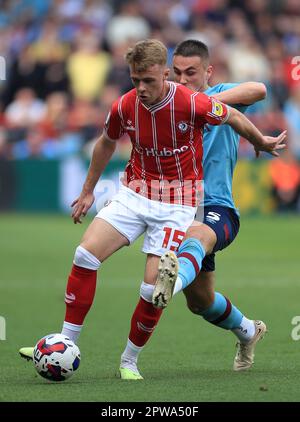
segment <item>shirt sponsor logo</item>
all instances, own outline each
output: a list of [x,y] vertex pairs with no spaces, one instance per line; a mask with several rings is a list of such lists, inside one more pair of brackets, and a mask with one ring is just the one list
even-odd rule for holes
[[162,150],[157,150],[154,148],[143,148],[139,146],[136,145],[135,148],[138,153],[143,154],[144,154],[149,157],[162,156],[169,157],[167,156],[172,156],[178,154],[180,154],[187,151],[190,148],[186,145],[182,146],[181,148],[169,149],[168,150],[165,146]]

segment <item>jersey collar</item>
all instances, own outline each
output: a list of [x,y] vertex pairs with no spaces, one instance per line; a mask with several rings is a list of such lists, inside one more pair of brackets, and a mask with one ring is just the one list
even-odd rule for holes
[[158,103],[150,106],[148,107],[144,104],[141,102],[140,102],[144,108],[146,108],[149,112],[154,113],[164,107],[171,101],[174,96],[176,89],[176,84],[172,82],[168,81],[169,87],[169,91],[166,97]]

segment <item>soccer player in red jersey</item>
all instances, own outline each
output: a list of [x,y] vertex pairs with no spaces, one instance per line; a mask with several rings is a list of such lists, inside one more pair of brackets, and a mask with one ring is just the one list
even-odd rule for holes
[[[93,190],[116,147],[116,141],[127,131],[132,143],[132,150],[121,189],[107,206],[101,209],[86,231],[80,244],[76,249],[72,269],[68,280],[65,299],[66,311],[62,333],[76,342],[94,298],[96,287],[97,271],[103,262],[117,250],[134,242],[141,234],[146,233],[142,250],[147,255],[144,279],[141,288],[141,297],[138,307],[138,320],[148,331],[152,331],[161,314],[161,309],[156,309],[148,299],[152,295],[157,275],[157,269],[160,257],[167,249],[166,237],[172,236],[174,247],[178,246],[193,219],[201,190],[202,170],[202,131],[205,124],[219,125],[227,122],[239,133],[253,143],[257,150],[273,152],[281,148],[276,138],[264,137],[249,120],[237,111],[206,95],[168,81],[169,71],[167,67],[167,50],[161,42],[156,40],[145,40],[138,43],[128,51],[126,58],[135,88],[124,95],[113,104],[106,121],[104,130],[96,144],[87,176],[81,194],[73,203],[73,211],[72,216],[74,223],[81,223],[81,217],[85,216],[94,201]],[[141,375],[133,368],[124,368],[126,373],[138,380]],[[20,349],[21,356],[30,357],[30,348]],[[145,322],[142,315],[147,315]]]
[[[178,260],[190,258],[191,266],[186,265],[185,261],[179,265],[173,252],[168,251],[162,256],[156,286],[153,293],[152,302],[157,308],[164,308],[174,293],[183,290],[190,310],[215,326],[231,331],[238,337],[238,349],[234,365],[234,370],[245,370],[252,366],[255,344],[263,336],[266,328],[264,322],[250,320],[222,294],[214,291],[215,252],[230,246],[239,231],[239,214],[235,208],[232,196],[232,178],[237,159],[239,136],[229,125],[207,126],[204,131],[203,143],[204,199],[203,203],[199,208],[194,222],[187,232],[178,252]],[[240,112],[245,112],[247,105],[263,99],[265,95],[265,87],[261,83],[252,82],[241,84],[219,84],[209,88],[209,80],[212,73],[212,67],[209,62],[209,53],[206,45],[196,40],[185,40],[176,47],[173,58],[175,80],[196,92],[200,91],[213,96],[219,100],[233,104]],[[147,325],[151,315],[140,311],[140,300],[132,316],[129,337],[124,351],[121,357],[120,374],[123,379],[137,379],[138,373],[137,363],[139,355],[155,328]],[[175,273],[178,265],[181,269],[184,264],[183,270],[188,271],[192,282],[195,277],[194,267],[199,266],[197,279],[187,287],[177,282],[182,280],[169,273],[170,268]],[[199,238],[202,242],[198,249],[203,250],[203,263],[197,262],[197,244]],[[141,299],[151,301],[151,297],[146,295],[141,288]],[[169,239],[171,251],[175,251],[170,232]],[[173,269],[169,266],[173,262]],[[185,245],[183,253],[181,251]]]

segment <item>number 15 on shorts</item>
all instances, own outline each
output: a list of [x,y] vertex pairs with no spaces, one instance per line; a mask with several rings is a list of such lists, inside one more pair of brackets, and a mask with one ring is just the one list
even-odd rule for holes
[[185,235],[185,232],[168,227],[164,227],[163,230],[165,233],[164,239],[163,240],[162,247],[168,249],[168,250],[177,251],[177,250],[182,242]]

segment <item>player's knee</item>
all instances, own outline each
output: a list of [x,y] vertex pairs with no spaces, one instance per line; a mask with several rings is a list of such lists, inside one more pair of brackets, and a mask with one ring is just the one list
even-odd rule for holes
[[192,238],[196,239],[200,242],[207,253],[211,253],[216,242],[216,235],[214,231],[205,225],[198,226],[197,224],[196,226],[191,226],[186,233],[186,239],[188,238]]
[[196,304],[195,303],[191,303],[187,302],[187,306],[190,311],[194,314],[199,315],[201,314],[201,307],[200,307]]
[[100,267],[101,263],[93,254],[83,247],[82,246],[78,246],[75,251],[74,260],[73,259],[74,264],[80,267],[87,268],[87,269],[96,270]]
[[199,237],[201,234],[201,233],[198,226],[191,226],[186,232],[186,238],[195,238],[199,240],[200,240]]
[[214,293],[212,292],[206,292],[206,294],[202,296],[198,296],[196,300],[187,300],[187,306],[190,311],[195,314],[200,315],[208,308],[213,304],[214,300]]

